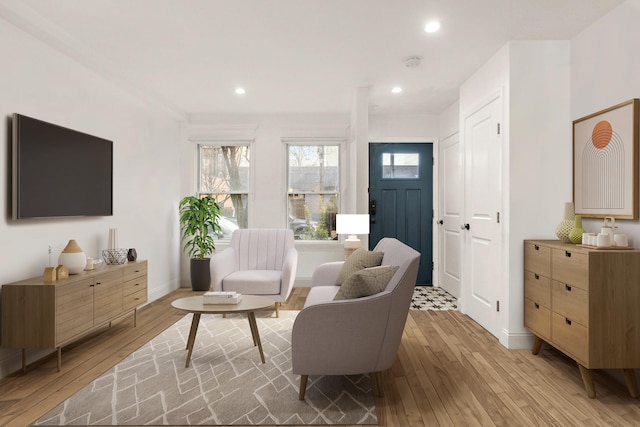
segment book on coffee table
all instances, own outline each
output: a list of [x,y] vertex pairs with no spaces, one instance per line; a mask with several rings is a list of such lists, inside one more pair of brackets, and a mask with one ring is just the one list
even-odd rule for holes
[[207,291],[203,296],[203,304],[238,304],[242,299],[242,294],[238,293],[234,291]]

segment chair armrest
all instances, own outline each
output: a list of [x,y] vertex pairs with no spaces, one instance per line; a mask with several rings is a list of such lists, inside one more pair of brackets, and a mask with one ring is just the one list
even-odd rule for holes
[[315,269],[312,274],[312,286],[335,286],[336,284],[337,277],[345,261],[338,261],[336,262],[330,262],[322,264]]
[[289,248],[287,251],[283,262],[282,273],[281,295],[282,301],[286,301],[290,293],[295,281],[296,273],[297,269],[298,253],[295,248]]
[[210,289],[216,291],[222,291],[222,280],[230,274],[238,270],[237,258],[235,250],[231,247],[229,247],[212,256],[210,263],[211,285]]
[[388,314],[393,296],[385,291],[379,294],[358,299],[334,301],[306,307],[297,315],[292,332],[292,365],[294,374],[315,375],[319,374],[334,375],[346,375],[375,372],[384,341]]

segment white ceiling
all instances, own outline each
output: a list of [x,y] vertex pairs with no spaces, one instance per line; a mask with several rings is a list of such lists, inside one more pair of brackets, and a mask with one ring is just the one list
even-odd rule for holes
[[[100,73],[184,115],[199,113],[345,113],[351,110],[356,87],[370,87],[370,110],[379,113],[421,113],[438,114],[456,100],[459,85],[509,40],[532,39],[570,39],[624,0],[16,0],[0,0],[0,15]],[[432,17],[441,20],[442,30],[435,34],[424,33],[423,27]],[[405,59],[413,54],[423,57],[419,67],[405,67]],[[236,86],[244,86],[248,92],[242,97],[233,93]],[[396,84],[405,90],[396,96],[390,92]]]

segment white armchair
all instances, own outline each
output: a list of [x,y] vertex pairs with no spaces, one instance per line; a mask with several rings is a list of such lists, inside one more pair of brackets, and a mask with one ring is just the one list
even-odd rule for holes
[[211,289],[217,291],[235,291],[243,294],[260,295],[272,298],[275,303],[276,315],[279,316],[279,309],[280,303],[286,301],[294,284],[297,266],[298,253],[295,247],[293,232],[288,229],[238,229],[233,232],[229,248],[221,251],[213,256],[210,261],[211,281]]
[[399,267],[383,291],[374,295],[353,299],[333,300],[340,287],[335,284],[343,262],[334,262],[321,265],[313,272],[312,287],[303,308],[295,319],[292,334],[292,373],[301,375],[299,399],[304,399],[308,375],[349,375],[367,373],[371,375],[374,393],[379,394],[379,373],[391,367],[396,358],[410,306],[419,266],[420,253],[394,238],[383,238],[373,250],[383,252],[382,265],[390,265]]

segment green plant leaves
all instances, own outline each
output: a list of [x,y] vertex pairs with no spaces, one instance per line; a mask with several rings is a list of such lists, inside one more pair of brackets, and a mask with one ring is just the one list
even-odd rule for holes
[[211,255],[215,252],[215,245],[214,236],[221,231],[219,224],[220,208],[214,198],[207,196],[200,198],[193,196],[186,196],[181,201],[179,205],[179,219],[181,227],[181,238],[184,242],[183,250],[192,258],[204,258]]

